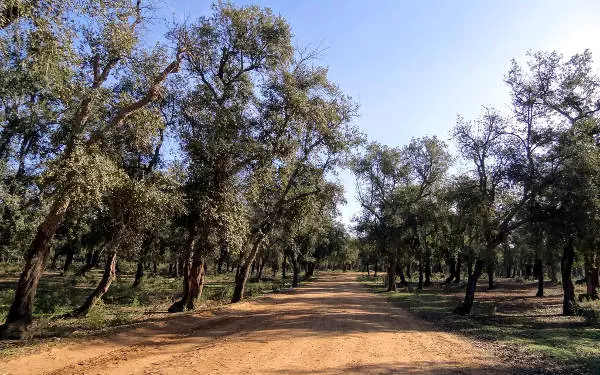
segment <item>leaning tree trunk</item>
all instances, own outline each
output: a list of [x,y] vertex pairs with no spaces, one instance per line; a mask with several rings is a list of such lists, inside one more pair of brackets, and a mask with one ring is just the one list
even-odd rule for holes
[[27,254],[25,266],[16,288],[14,299],[6,319],[6,323],[0,327],[0,339],[5,338],[22,338],[31,325],[32,317],[33,304],[39,281],[42,275],[47,262],[50,248],[50,244],[70,204],[70,198],[63,196],[58,198],[50,211],[46,216],[44,220],[38,227],[36,235],[31,244],[29,252]]
[[474,302],[477,281],[482,274],[485,266],[485,261],[478,259],[475,264],[474,269],[472,273],[468,278],[464,302],[453,311],[457,314],[465,315],[470,313]]
[[75,317],[86,316],[90,310],[97,302],[108,290],[116,275],[116,265],[117,255],[116,251],[112,251],[107,257],[106,263],[102,278],[99,284],[92,294],[90,294],[82,306],[81,306],[71,314]]
[[544,270],[543,263],[541,258],[537,257],[535,265],[535,272],[538,279],[538,289],[536,295],[536,297],[543,297],[544,295]]
[[563,315],[568,316],[575,315],[577,308],[575,297],[574,285],[572,281],[571,273],[575,255],[573,242],[570,240],[564,247],[561,262],[561,269],[563,292]]
[[[265,235],[259,235],[256,239],[250,252],[247,257],[244,261],[240,261],[240,266],[235,278],[235,285],[233,294],[231,302],[234,303],[241,301],[244,297],[244,293],[245,287],[249,274],[250,267],[256,256],[263,239]],[[284,268],[284,278],[285,276],[285,266]],[[284,267],[285,265],[285,256],[284,258]]]

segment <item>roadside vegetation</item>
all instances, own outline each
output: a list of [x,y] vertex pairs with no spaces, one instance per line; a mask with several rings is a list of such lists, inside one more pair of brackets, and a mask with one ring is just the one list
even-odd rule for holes
[[[473,339],[478,345],[493,351],[516,370],[520,368],[536,369],[534,373],[562,373],[581,374],[596,373],[600,366],[600,327],[595,316],[600,312],[600,304],[597,300],[581,303],[581,308],[596,313],[586,316],[565,316],[561,315],[562,291],[560,285],[546,285],[546,296],[544,300],[534,299],[530,296],[537,288],[536,280],[517,278],[501,278],[497,280],[498,288],[493,290],[480,287],[478,291],[481,297],[474,304],[472,313],[468,316],[453,314],[452,309],[461,300],[464,286],[457,284],[442,286],[443,275],[435,275],[435,283],[418,291],[414,282],[398,289],[395,293],[387,292],[381,276],[365,276],[358,277],[362,283],[394,304],[408,310],[418,317],[430,322],[439,328]],[[578,285],[577,292],[585,292],[585,286]]]
[[[527,347],[573,366],[595,367],[600,275],[600,82],[590,50],[566,57],[555,51],[529,51],[526,61],[507,61],[506,102],[483,108],[480,117],[469,119],[458,116],[450,134],[424,135],[397,146],[368,141],[356,125],[359,105],[329,78],[327,68],[319,64],[320,51],[293,44],[293,29],[284,18],[265,7],[216,2],[205,16],[173,25],[156,44],[149,33],[158,3],[150,0],[66,1],[11,0],[0,8],[0,319],[0,339],[21,339],[89,332],[169,313],[184,313],[289,286],[296,287],[318,269],[356,269],[379,275],[395,301],[425,317],[450,322],[461,332],[474,332],[493,341]],[[345,200],[339,173],[345,169],[355,174],[359,208],[350,227],[339,222],[339,208]],[[515,280],[537,280],[535,289]],[[552,337],[563,345],[551,345]]]

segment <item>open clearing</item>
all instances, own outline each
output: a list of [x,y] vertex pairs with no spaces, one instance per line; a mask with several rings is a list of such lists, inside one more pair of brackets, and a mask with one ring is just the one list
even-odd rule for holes
[[214,374],[258,373],[263,374],[366,374],[414,373],[418,374],[475,373],[510,373],[490,352],[475,346],[469,339],[439,330],[435,325],[422,321],[411,314],[371,293],[358,282],[356,273],[325,274],[298,289],[210,311],[163,319],[135,328],[127,329],[109,337],[81,340],[41,348],[37,353],[6,358],[0,366],[0,374],[182,374],[197,371]]

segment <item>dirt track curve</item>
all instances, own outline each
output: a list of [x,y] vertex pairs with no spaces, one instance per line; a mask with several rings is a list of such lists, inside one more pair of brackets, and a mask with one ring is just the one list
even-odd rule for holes
[[159,321],[123,331],[110,337],[54,346],[40,353],[11,358],[0,365],[0,374],[186,374],[190,373],[217,374],[328,374],[390,374],[401,373],[424,374],[498,374],[498,360],[462,337],[437,330],[435,326],[424,322],[366,290],[356,279],[357,274],[326,274],[296,290],[268,296],[209,312],[192,314]]

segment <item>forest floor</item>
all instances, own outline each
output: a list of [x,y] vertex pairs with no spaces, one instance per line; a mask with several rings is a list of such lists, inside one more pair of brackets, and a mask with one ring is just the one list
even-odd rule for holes
[[443,330],[437,325],[423,320],[372,293],[359,282],[357,273],[324,273],[299,288],[261,297],[254,300],[195,313],[184,313],[120,330],[101,337],[71,338],[38,346],[31,352],[5,356],[0,364],[0,374],[182,374],[197,371],[214,374],[382,374],[402,373],[425,374],[503,374],[515,371],[510,363],[502,362],[488,350],[477,346],[475,341]]
[[[492,351],[505,363],[511,363],[516,372],[534,374],[600,374],[600,326],[597,321],[600,308],[600,301],[579,303],[584,316],[565,317],[561,315],[562,307],[562,289],[560,285],[553,285],[549,282],[545,283],[545,297],[535,297],[538,281],[530,280],[502,278],[496,280],[496,288],[491,290],[487,289],[487,279],[482,278],[479,282],[474,306],[471,315],[463,316],[452,314],[452,310],[464,299],[464,284],[453,284],[442,287],[439,281],[419,291],[414,283],[393,293],[384,292],[382,277],[368,277],[364,275],[358,278],[373,290],[396,305],[429,322],[434,322],[438,328],[461,335],[474,341],[477,345]],[[576,285],[576,293],[585,293],[585,285]]]

